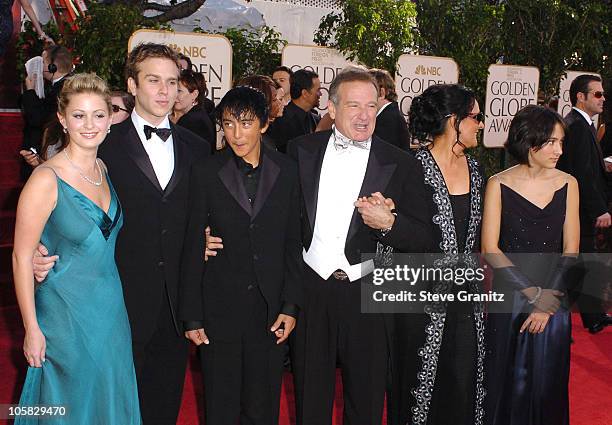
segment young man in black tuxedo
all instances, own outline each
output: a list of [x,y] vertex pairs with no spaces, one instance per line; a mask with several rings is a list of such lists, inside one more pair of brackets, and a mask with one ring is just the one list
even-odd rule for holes
[[[326,425],[331,423],[337,364],[341,365],[344,391],[344,425],[381,424],[389,358],[387,333],[382,314],[361,314],[360,281],[374,270],[373,258],[378,242],[403,252],[421,252],[429,242],[431,217],[427,217],[423,186],[415,183],[423,181],[421,165],[414,157],[373,135],[377,110],[378,84],[368,72],[359,68],[349,67],[338,74],[329,89],[329,112],[336,125],[332,130],[307,135],[289,142],[287,154],[297,160],[302,194],[302,244],[305,263],[303,278],[304,300],[291,348],[295,382],[297,423],[304,425]],[[395,201],[396,212],[383,203],[375,206],[362,198],[374,195],[377,199],[390,198]]]
[[379,86],[378,109],[374,134],[387,142],[407,151],[410,151],[410,139],[406,121],[401,112],[397,100],[398,98],[395,89],[395,83],[391,75],[388,71],[379,69],[370,69],[369,72],[376,80]]
[[[294,328],[302,297],[300,280],[302,268],[300,228],[300,195],[297,168],[291,159],[262,145],[261,138],[267,127],[269,110],[263,94],[249,87],[241,86],[228,91],[217,107],[217,118],[223,129],[228,146],[205,162],[194,167],[192,172],[190,216],[184,252],[180,292],[180,319],[185,322],[186,337],[200,347],[204,381],[207,425],[226,425],[230,424],[267,425],[278,423],[283,357],[282,345]],[[215,234],[223,238],[224,249],[204,263],[203,258],[205,247],[204,230],[209,224]]]
[[[558,168],[572,175],[578,180],[580,197],[580,253],[596,253],[595,239],[598,230],[612,226],[612,218],[608,210],[606,171],[612,171],[612,166],[606,166],[596,135],[596,131],[592,117],[603,112],[603,105],[605,98],[601,79],[597,76],[585,74],[576,77],[570,86],[570,98],[573,108],[565,117],[567,130],[563,146],[563,153],[558,162]],[[605,313],[602,302],[604,277],[597,278],[589,277],[570,292],[570,298],[576,300],[584,326],[592,333],[599,332],[612,322],[612,318]]]
[[[129,54],[126,64],[127,87],[135,99],[135,107],[130,118],[114,126],[97,153],[105,163],[124,212],[124,224],[118,237],[115,256],[123,287],[124,296],[131,327],[134,359],[143,425],[175,425],[179,411],[188,353],[188,345],[178,318],[178,290],[181,258],[188,217],[188,200],[191,190],[189,177],[192,166],[203,161],[210,151],[208,143],[189,131],[170,123],[168,115],[176,99],[179,73],[178,58],[175,51],[164,45],[148,43],[135,47]],[[38,272],[37,281],[45,277]]]

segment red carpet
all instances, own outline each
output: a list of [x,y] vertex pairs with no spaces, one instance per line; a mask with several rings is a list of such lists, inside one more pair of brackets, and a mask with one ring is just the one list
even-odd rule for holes
[[[572,361],[570,391],[571,425],[612,425],[612,360],[612,329],[607,329],[595,336],[589,334],[579,326],[575,326],[574,333],[575,342],[572,346]],[[15,306],[0,308],[0,403],[15,403],[19,397],[26,367],[21,350],[23,333],[18,310]],[[203,408],[201,404],[202,391],[198,361],[192,356],[189,372],[186,377],[184,395],[178,425],[193,425],[202,424]],[[285,375],[280,417],[282,425],[294,424],[294,406],[290,375]],[[334,425],[341,425],[341,400],[337,399],[334,417]],[[579,318],[574,314],[575,323],[579,323]]]

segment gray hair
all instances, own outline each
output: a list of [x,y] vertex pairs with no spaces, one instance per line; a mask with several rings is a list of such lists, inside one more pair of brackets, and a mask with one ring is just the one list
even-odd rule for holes
[[349,65],[340,71],[333,80],[329,88],[329,100],[337,106],[339,101],[338,92],[341,84],[351,82],[370,82],[376,90],[376,93],[379,93],[379,87],[376,80],[364,67],[352,65]]

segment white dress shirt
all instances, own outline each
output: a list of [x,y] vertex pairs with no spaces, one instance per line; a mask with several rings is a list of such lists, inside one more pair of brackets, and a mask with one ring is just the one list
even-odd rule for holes
[[332,133],[327,145],[321,169],[318,192],[316,215],[312,241],[308,251],[303,251],[304,261],[322,278],[327,280],[335,270],[341,269],[346,272],[350,281],[354,281],[370,273],[374,267],[372,260],[350,266],[344,252],[346,240],[352,217],[355,210],[354,203],[358,198],[366,171],[370,150],[351,146],[345,149],[337,150],[334,145],[334,133]]
[[391,102],[389,102],[385,104],[377,111],[377,117],[381,114],[383,110],[391,104]]
[[172,134],[165,142],[155,133],[152,134],[150,139],[147,140],[144,131],[144,125],[148,125],[157,128],[170,128],[169,120],[167,116],[164,119],[158,126],[153,125],[137,114],[135,109],[131,113],[131,118],[134,125],[145,150],[150,160],[161,188],[165,189],[172,176],[174,168],[174,158],[173,139]]
[[587,122],[590,127],[592,123],[593,125],[593,121],[591,117],[584,111],[576,107],[571,108],[573,109],[581,114]]

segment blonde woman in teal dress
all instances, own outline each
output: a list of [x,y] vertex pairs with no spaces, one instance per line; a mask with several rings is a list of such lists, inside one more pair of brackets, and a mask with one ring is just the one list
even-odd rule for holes
[[[105,166],[97,157],[97,149],[108,133],[112,118],[110,94],[105,82],[93,74],[77,74],[66,81],[59,97],[58,117],[63,129],[63,150],[36,169],[23,189],[18,205],[13,260],[15,288],[25,330],[23,351],[29,367],[19,403],[21,407],[42,405],[66,408],[65,414],[44,415],[43,424],[140,425],[141,421],[132,355],[130,330],[119,277],[114,259],[115,240],[123,221],[120,203],[107,175]],[[59,259],[42,284],[35,285],[32,267],[32,258],[40,240]],[[15,424],[38,424],[38,418],[32,416],[18,418]]]

